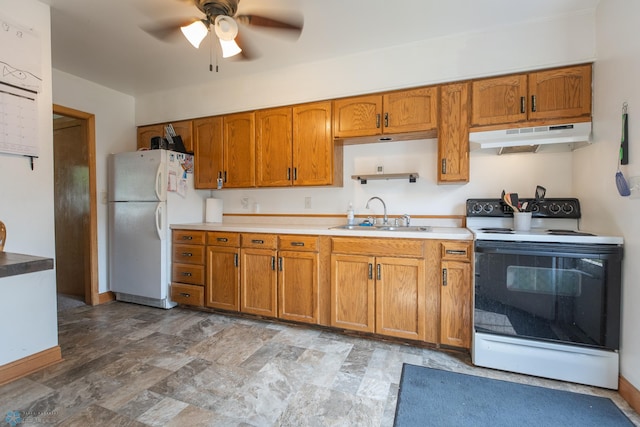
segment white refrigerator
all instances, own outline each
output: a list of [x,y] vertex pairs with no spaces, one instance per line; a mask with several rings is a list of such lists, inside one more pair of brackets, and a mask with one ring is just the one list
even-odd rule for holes
[[171,224],[203,222],[204,198],[194,189],[193,180],[192,156],[166,150],[148,150],[113,154],[109,157],[108,172],[109,240],[109,287],[118,300],[168,309],[177,305],[170,299],[171,265]]

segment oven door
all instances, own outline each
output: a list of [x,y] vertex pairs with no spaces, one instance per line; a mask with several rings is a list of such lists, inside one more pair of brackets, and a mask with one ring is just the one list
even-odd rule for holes
[[614,245],[543,243],[477,240],[475,247],[475,301],[474,324],[476,332],[504,335],[522,338],[596,347],[614,350],[619,349],[621,269],[622,247]]

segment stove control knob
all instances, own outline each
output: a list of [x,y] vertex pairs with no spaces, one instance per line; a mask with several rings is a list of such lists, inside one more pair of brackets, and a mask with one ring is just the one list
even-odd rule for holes
[[548,210],[553,214],[558,214],[561,210],[561,206],[555,203],[553,203],[548,206]]
[[489,203],[484,206],[483,209],[485,212],[490,213],[492,212],[494,208],[492,204]]
[[482,205],[479,203],[475,203],[471,208],[472,213],[480,213],[483,209]]
[[562,211],[567,214],[568,214],[572,213],[574,209],[573,205],[569,204],[570,203],[565,203],[562,207]]

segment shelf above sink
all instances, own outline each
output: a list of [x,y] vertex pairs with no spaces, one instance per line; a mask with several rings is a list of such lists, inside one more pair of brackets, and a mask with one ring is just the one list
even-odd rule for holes
[[366,184],[368,180],[375,180],[404,179],[408,179],[410,183],[415,183],[419,175],[416,171],[411,173],[404,173],[382,174],[370,174],[352,175],[351,178],[355,180],[359,180],[361,184]]

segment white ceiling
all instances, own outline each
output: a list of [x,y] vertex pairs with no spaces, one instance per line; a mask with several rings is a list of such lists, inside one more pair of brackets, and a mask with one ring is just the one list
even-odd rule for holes
[[311,62],[453,34],[478,31],[492,27],[545,18],[595,8],[599,0],[294,0],[240,0],[238,13],[270,16],[285,11],[296,11],[304,15],[304,30],[297,40],[277,37],[271,32],[240,27],[242,34],[262,56],[252,62],[218,58],[219,72],[209,70],[212,43],[207,38],[196,51],[178,31],[170,42],[163,42],[149,35],[142,28],[178,20],[203,17],[190,0],[39,0],[51,6],[52,32],[52,63],[54,68],[127,94],[136,95],[201,83],[230,76],[249,75],[305,62]]

